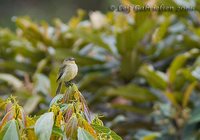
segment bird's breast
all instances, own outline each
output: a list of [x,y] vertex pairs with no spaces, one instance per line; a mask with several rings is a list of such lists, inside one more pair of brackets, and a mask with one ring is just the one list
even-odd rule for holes
[[65,81],[69,81],[73,79],[75,79],[73,78],[77,75],[78,71],[78,68],[76,64],[70,64],[66,66],[65,75]]

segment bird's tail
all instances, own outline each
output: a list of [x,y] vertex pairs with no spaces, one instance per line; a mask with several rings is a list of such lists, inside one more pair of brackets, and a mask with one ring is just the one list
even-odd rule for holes
[[56,95],[60,93],[61,88],[62,84],[62,81],[61,81],[58,86],[56,91]]

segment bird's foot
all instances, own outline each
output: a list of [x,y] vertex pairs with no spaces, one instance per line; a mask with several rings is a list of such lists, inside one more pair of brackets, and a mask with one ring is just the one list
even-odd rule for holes
[[68,87],[73,85],[74,84],[70,81],[66,82],[65,81],[65,86]]

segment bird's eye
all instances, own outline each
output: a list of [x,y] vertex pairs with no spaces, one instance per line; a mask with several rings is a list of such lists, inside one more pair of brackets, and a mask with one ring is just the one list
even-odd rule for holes
[[70,61],[75,61],[75,59],[73,58],[69,58]]
[[75,59],[73,58],[68,58],[63,61],[75,61]]

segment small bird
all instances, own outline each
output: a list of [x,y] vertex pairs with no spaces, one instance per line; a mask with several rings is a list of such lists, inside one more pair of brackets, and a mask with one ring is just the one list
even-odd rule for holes
[[61,89],[62,83],[64,82],[66,86],[72,85],[71,84],[71,80],[73,80],[77,74],[78,72],[78,67],[75,62],[75,59],[71,57],[72,58],[68,58],[64,60],[62,65],[61,66],[59,70],[59,74],[57,79],[56,82],[59,82],[58,89],[57,87],[56,94],[60,94],[59,93]]

